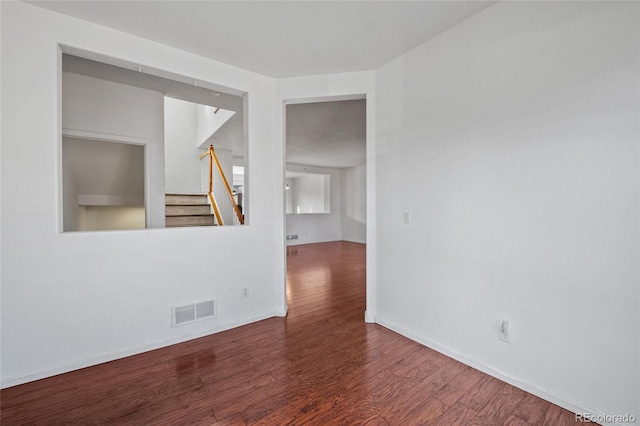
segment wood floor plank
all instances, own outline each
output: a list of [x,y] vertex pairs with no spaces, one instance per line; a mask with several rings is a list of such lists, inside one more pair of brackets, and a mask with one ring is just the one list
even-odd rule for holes
[[210,426],[246,426],[246,424],[243,419],[240,415],[235,415],[235,416],[225,419],[220,419],[210,424]]
[[448,408],[445,404],[434,398],[430,398],[406,414],[401,413],[398,417],[398,420],[402,422],[401,424],[418,426],[431,424],[445,412]]
[[449,406],[453,405],[460,398],[464,395],[484,377],[484,374],[470,367],[467,367],[459,374],[448,380],[444,386],[434,393],[434,397]]
[[472,419],[471,424],[494,425],[499,425],[503,424],[524,397],[524,391],[504,383],[495,394],[493,394],[487,403],[477,415],[475,420]]
[[531,426],[531,425],[520,418],[514,415],[512,415],[508,417],[503,426]]
[[478,412],[482,410],[489,401],[493,395],[497,393],[505,384],[497,379],[487,375],[486,375],[465,394],[460,399],[461,402],[470,408]]
[[538,426],[542,424],[547,411],[552,404],[539,398],[534,395],[527,393],[515,409],[513,413],[516,416],[522,419],[530,425],[533,426]]
[[[545,414],[542,424],[546,426],[565,426],[576,425],[576,418],[575,414],[568,411],[554,404],[551,404]],[[594,425],[597,423],[589,423]]]
[[444,425],[448,426],[473,424],[527,426],[573,424],[573,414],[447,357],[378,325],[365,323],[365,246],[345,241],[288,247],[287,284],[288,317],[268,319],[206,337],[38,381],[1,390],[0,396],[0,421],[3,426],[40,425],[212,425],[216,426],[283,425]]
[[424,358],[422,351],[418,350],[401,357],[399,360],[388,368],[389,371],[401,377],[411,378],[421,374],[425,375],[429,375],[439,369],[439,367],[429,362],[424,362]]
[[459,402],[456,403],[443,413],[444,414],[437,418],[433,423],[434,426],[468,425],[471,420],[476,417],[476,413],[474,410]]

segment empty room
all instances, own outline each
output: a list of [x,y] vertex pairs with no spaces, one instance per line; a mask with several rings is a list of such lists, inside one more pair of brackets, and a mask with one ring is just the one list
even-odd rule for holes
[[0,1],[0,418],[2,425],[111,424],[134,425],[372,424],[487,425],[638,424],[640,409],[640,3],[623,1],[249,1],[9,1]]

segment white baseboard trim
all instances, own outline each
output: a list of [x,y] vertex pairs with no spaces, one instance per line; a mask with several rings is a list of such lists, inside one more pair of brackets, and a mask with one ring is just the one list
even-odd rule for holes
[[110,352],[83,360],[59,366],[54,368],[41,371],[37,373],[21,376],[11,377],[3,380],[0,384],[0,389],[6,388],[46,378],[84,368],[142,353],[211,335],[231,329],[267,319],[276,316],[281,316],[277,311],[272,311],[264,314],[217,325],[215,328],[164,340],[138,346],[121,351]]
[[376,323],[376,317],[372,315],[370,315],[368,311],[365,311],[364,319],[366,323]]
[[356,243],[361,244],[366,244],[366,241],[359,240],[353,239],[347,239],[343,238],[341,241]]
[[[409,330],[393,322],[377,316],[374,318],[376,323],[386,328],[412,340],[484,373],[496,378],[543,399],[568,410],[574,413],[588,413],[603,416],[599,411],[587,408],[575,402],[563,397],[542,389],[527,381],[509,375],[483,363],[484,362],[469,358],[465,355],[441,345],[427,338]],[[367,321],[365,313],[365,321]]]
[[275,311],[275,316],[282,317],[286,317],[288,313],[288,305],[285,304],[283,310],[279,310]]

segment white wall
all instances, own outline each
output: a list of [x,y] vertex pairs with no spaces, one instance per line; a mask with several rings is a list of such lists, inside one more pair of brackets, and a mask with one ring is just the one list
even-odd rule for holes
[[[330,214],[287,214],[287,222],[286,231],[287,235],[298,234],[298,240],[288,240],[286,245],[292,245],[340,240],[362,243],[366,243],[366,166],[361,166],[344,169],[330,169],[288,165],[287,170],[305,170],[320,173],[329,172],[329,183],[330,191],[325,190],[323,195],[331,197],[328,201],[330,208]],[[296,196],[300,189],[301,178],[286,180],[291,189],[285,192],[287,211],[294,211],[296,207]],[[313,192],[313,188],[309,188],[305,193]],[[338,198],[339,203],[335,204]],[[336,177],[340,180],[335,181]]]
[[[2,272],[2,243],[1,245],[2,237],[2,226],[0,226],[0,318],[1,316],[1,305]],[[0,224],[2,224],[2,197],[3,187],[2,182],[4,182],[4,178],[0,178]],[[4,98],[2,96],[2,84],[0,84],[0,111],[2,111],[6,106],[4,102]],[[0,177],[4,176],[2,168],[2,149],[0,149]],[[0,144],[2,140],[2,116],[0,113]],[[2,377],[2,353],[0,349],[0,377]],[[0,83],[2,80],[2,67],[0,63]],[[2,9],[0,6],[0,25],[2,21]],[[0,56],[2,53],[2,44],[0,39]]]
[[208,105],[197,105],[197,144],[203,148],[206,148],[210,137],[215,133],[232,117],[236,114],[235,112],[216,108]]
[[77,136],[78,131],[88,137],[92,136],[114,140],[118,140],[123,137],[144,140],[146,155],[146,178],[149,183],[146,189],[149,222],[147,226],[151,228],[164,228],[165,217],[164,212],[164,156],[163,97],[161,93],[68,72],[62,72],[62,126],[66,135]]
[[145,211],[144,207],[128,206],[81,206],[79,209],[80,215],[77,231],[106,230],[145,229]]
[[296,177],[293,181],[292,191],[293,193],[293,212],[298,213],[330,213],[331,209],[330,202],[331,191],[330,190],[330,176],[322,174],[314,174],[312,175],[302,176]]
[[202,193],[201,171],[207,160],[198,158],[204,151],[198,148],[199,125],[198,114],[199,105],[191,102],[165,97],[164,102],[165,172],[165,189],[167,193]]
[[[341,169],[324,168],[307,166],[287,165],[287,170],[313,173],[317,173],[329,175],[329,199],[330,213],[312,214],[286,214],[286,235],[297,234],[299,239],[287,241],[287,245],[295,245],[340,240],[341,232],[341,197],[340,193],[341,183]],[[296,191],[296,185],[300,184],[299,179],[293,179],[293,190]],[[293,194],[292,201],[293,208],[295,211],[296,194]]]
[[341,237],[342,240],[360,243],[366,243],[366,165],[348,168],[342,170],[342,183],[341,194],[342,198],[341,225],[342,232]]
[[[500,2],[376,71],[377,218],[378,278],[376,321],[572,409],[596,413],[640,415],[639,218],[638,120],[639,116],[639,4],[628,2]],[[512,323],[512,344],[498,341],[498,325],[505,317]],[[403,210],[412,211],[412,224],[402,224]]]
[[[3,387],[185,340],[284,312],[284,203],[282,191],[283,150],[275,124],[276,86],[273,80],[185,52],[57,14],[20,2],[0,2],[1,18],[2,163],[1,318]],[[60,81],[61,77],[59,43],[205,81],[215,75],[216,83],[248,93],[248,170],[250,182],[251,214],[249,226],[221,228],[161,229],[113,232],[59,233],[61,193]],[[218,318],[171,329],[170,306],[212,297],[218,299]],[[249,285],[251,297],[242,300],[239,289]]]
[[285,187],[285,212],[288,213],[293,213],[293,186],[294,180],[291,178],[286,178]]
[[[62,186],[63,190],[62,197],[62,231],[71,231],[78,228],[79,220],[81,214],[78,202],[79,189],[78,188],[78,180],[74,175],[74,171],[69,162],[72,152],[71,146],[67,143],[63,143],[61,152],[62,172]],[[66,140],[68,138],[62,138]]]

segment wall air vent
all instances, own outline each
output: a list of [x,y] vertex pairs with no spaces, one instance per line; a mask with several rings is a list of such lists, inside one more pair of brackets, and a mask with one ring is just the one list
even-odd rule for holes
[[195,304],[195,318],[196,320],[215,317],[215,300],[207,300],[209,301],[200,302]]
[[216,301],[212,299],[213,300],[207,300],[201,301],[179,306],[175,306],[171,308],[172,327],[179,326],[199,321],[216,317]]

